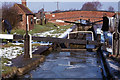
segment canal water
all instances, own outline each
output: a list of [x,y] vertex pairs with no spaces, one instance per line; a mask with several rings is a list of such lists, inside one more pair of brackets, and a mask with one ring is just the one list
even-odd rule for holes
[[82,51],[80,52],[52,52],[46,57],[46,61],[43,63],[38,66],[40,67],[38,67],[34,70],[33,70],[30,72],[24,75],[22,78],[33,78],[31,79],[36,78],[89,78],[102,79],[101,68],[100,61],[96,53],[97,52],[92,52]]

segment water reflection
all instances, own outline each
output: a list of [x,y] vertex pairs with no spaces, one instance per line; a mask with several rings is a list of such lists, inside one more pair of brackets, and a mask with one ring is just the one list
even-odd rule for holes
[[30,73],[25,75],[24,77],[41,78],[102,78],[101,72],[100,69],[100,64],[97,63],[98,59],[97,61],[96,53],[94,52],[52,52],[51,54],[46,57],[46,61],[41,65],[39,65],[39,66],[35,71],[31,71]]

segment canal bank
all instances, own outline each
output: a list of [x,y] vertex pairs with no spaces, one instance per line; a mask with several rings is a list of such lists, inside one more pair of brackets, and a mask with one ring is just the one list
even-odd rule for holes
[[[108,40],[109,44],[108,42],[109,46],[103,45],[105,46],[102,46],[101,52],[102,54],[101,55],[103,59],[103,61],[106,63],[104,63],[107,69],[106,70],[107,74],[109,75],[108,77],[110,80],[109,76],[110,78],[110,75],[113,80],[117,80],[120,79],[120,59],[119,55],[117,56],[112,54],[115,54],[113,53],[112,44],[113,46],[112,41],[113,41],[112,38],[113,37],[112,33],[107,33],[107,34],[109,41]],[[98,33],[101,34],[101,42],[104,43],[105,39],[104,41],[103,33],[101,33],[101,28],[99,27],[95,30],[97,31],[96,34]]]
[[[45,58],[45,56],[49,54],[51,50],[52,52],[53,48],[53,45],[49,45],[51,46],[41,46],[35,49],[32,54],[33,54],[33,58],[31,59],[24,59],[24,55],[21,55],[13,59],[12,60],[12,64],[13,62],[12,66],[9,67],[13,68],[12,71],[8,72],[10,73],[2,74],[2,78],[13,78],[15,76],[19,76],[24,74],[28,72],[37,67],[40,63],[44,62]],[[68,33],[74,30],[75,28],[75,26],[74,26],[70,28],[63,34],[65,35],[61,35],[60,38],[64,38],[62,37],[66,38]]]
[[[103,68],[107,65],[104,65],[104,60],[99,56],[98,57],[98,52],[94,51],[95,52],[87,50],[86,51],[82,51],[82,48],[81,50],[77,52],[71,51],[63,52],[59,51],[61,52],[50,52],[47,56],[46,54],[46,59],[44,63],[40,64],[39,65],[40,59],[40,57],[38,57],[38,61],[35,55],[35,59],[33,56],[33,59],[29,60],[31,59],[26,60],[28,59],[25,60],[22,58],[18,60],[19,61],[22,63],[20,65],[19,62],[16,62],[17,60],[13,60],[15,61],[19,69],[17,69],[17,73],[16,73],[18,77],[18,78],[22,79],[20,78],[26,78],[24,74],[26,74],[31,73],[31,72],[36,70],[38,68],[39,68],[38,71],[32,74],[29,74],[31,75],[27,78],[31,77],[29,78],[36,78],[36,77],[39,78],[94,78],[106,79],[108,75],[107,76],[103,73],[107,71]],[[38,48],[39,49],[34,52],[37,54],[33,54],[39,56],[43,54],[43,53],[47,51],[51,48],[52,51],[52,46],[48,47],[44,46],[42,49],[42,47]],[[49,70],[49,68],[51,65],[52,67]],[[42,70],[40,66],[44,66],[42,68]],[[63,63],[65,62],[67,61],[67,63]],[[60,75],[58,74],[63,73]],[[89,44],[87,43],[86,43],[84,44]],[[101,51],[100,49],[99,53]],[[50,62],[53,61],[52,63]],[[49,75],[44,75],[47,74]],[[19,76],[22,75],[24,76]],[[55,48],[54,46],[53,48]],[[102,54],[101,52],[100,54]],[[103,62],[101,62],[102,60]],[[34,76],[35,73],[35,77]],[[91,38],[90,39],[91,41]],[[37,67],[38,66],[40,67]],[[36,66],[36,69],[35,68]],[[41,72],[42,71],[44,72]],[[42,73],[39,73],[40,72]],[[40,74],[37,74],[38,73]],[[65,75],[62,75],[63,74]],[[105,75],[105,78],[104,77]]]

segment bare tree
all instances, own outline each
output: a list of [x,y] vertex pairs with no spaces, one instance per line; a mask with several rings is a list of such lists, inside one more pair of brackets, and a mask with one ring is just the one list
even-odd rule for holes
[[108,11],[114,11],[114,8],[111,6],[109,6]]
[[[12,28],[18,27],[17,26],[17,25],[19,21],[19,16],[17,10],[13,7],[14,3],[3,3],[2,6],[2,18],[6,20],[11,24]],[[4,26],[3,27],[4,29]]]
[[81,9],[82,10],[89,10],[87,11],[92,10],[97,10],[101,8],[102,4],[100,2],[96,1],[94,2],[88,2],[84,4],[83,5]]

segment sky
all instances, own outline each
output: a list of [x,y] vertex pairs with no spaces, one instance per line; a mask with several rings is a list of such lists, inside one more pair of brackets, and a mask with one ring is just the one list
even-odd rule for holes
[[[88,2],[89,1],[89,2],[93,1],[97,1],[97,0],[27,0],[27,1],[32,2],[58,2],[56,1],[61,2]],[[98,1],[103,2],[119,2],[120,0],[99,0]],[[21,2],[21,0],[1,0],[1,2],[7,1],[10,2]]]
[[[43,8],[43,5],[46,12],[47,11],[53,11],[57,10],[57,3],[55,2],[59,2],[59,10],[63,10],[76,9],[80,10],[81,9],[83,4],[86,2],[98,1],[101,2],[102,6],[100,10],[108,10],[108,7],[111,6],[116,10],[114,11],[118,11],[118,3],[120,0],[113,0],[115,1],[111,0],[27,0],[27,7],[30,8],[31,11],[36,12],[42,8]],[[0,2],[14,2],[21,3],[21,0],[3,0]]]
[[[44,7],[42,6],[44,6],[45,11],[53,11],[57,10],[57,3],[55,2],[31,2],[27,3],[28,7],[34,12],[39,10]],[[64,10],[75,9],[79,10],[83,7],[81,6],[86,2],[59,2],[59,10]],[[100,9],[101,10],[108,10],[109,6],[112,6],[117,12],[118,8],[118,2],[101,2],[102,6]],[[34,6],[34,7],[31,6],[35,5]]]

